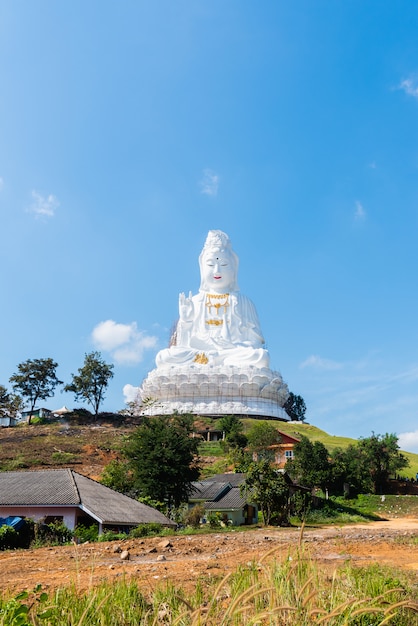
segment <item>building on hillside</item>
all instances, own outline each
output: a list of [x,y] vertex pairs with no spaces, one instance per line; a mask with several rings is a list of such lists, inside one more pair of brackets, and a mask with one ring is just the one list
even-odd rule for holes
[[32,412],[30,410],[26,410],[21,412],[22,420],[28,420],[30,416],[32,419],[35,418],[47,418],[51,417],[52,413],[49,409],[43,407],[39,408],[35,408]]
[[139,524],[158,523],[167,527],[176,527],[175,523],[155,509],[117,492],[70,469],[0,472],[0,518],[15,516],[33,519],[37,521],[43,520],[47,523],[53,521],[61,521],[72,531],[76,525],[88,526],[94,523],[98,524],[100,534],[106,529],[128,531]]
[[9,415],[4,414],[0,415],[0,427],[10,427],[15,426],[18,422],[19,420],[15,417],[10,416],[10,415]]
[[207,442],[214,442],[221,441],[225,439],[225,432],[221,430],[210,427],[206,427],[205,429],[200,429],[195,431],[198,436],[202,437],[203,440]]
[[56,417],[63,417],[67,415],[71,414],[74,412],[70,409],[68,409],[65,405],[59,409],[55,410],[52,411],[52,415]]
[[294,458],[294,447],[300,440],[285,433],[278,431],[280,435],[281,439],[280,443],[275,444],[268,446],[264,449],[253,452],[253,460],[256,461],[267,454],[269,460],[276,465],[278,469],[283,469],[285,466],[287,461]]

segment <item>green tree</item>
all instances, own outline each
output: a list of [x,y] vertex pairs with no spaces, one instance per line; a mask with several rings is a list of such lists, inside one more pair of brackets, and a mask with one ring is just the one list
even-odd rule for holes
[[397,472],[405,468],[409,463],[405,456],[399,451],[398,440],[395,434],[376,435],[373,433],[371,437],[361,439],[356,443],[351,445],[344,449],[336,449],[333,454],[332,461],[334,488],[342,490],[344,485],[348,485],[349,489],[359,493],[373,492],[377,493],[385,491],[390,475],[395,476]]
[[218,423],[219,428],[224,432],[226,436],[235,431],[238,432],[243,432],[243,423],[236,415],[230,414],[232,415],[226,415],[221,418]]
[[257,503],[262,513],[265,526],[272,524],[285,525],[289,524],[289,515],[290,493],[289,487],[282,473],[276,470],[270,465],[269,461],[264,459],[260,461],[251,463],[248,468],[245,483],[240,487],[241,492],[247,499]]
[[21,410],[23,410],[24,403],[22,398],[19,395],[8,392],[6,387],[0,384],[0,416],[5,416],[16,417]]
[[410,463],[400,451],[396,434],[389,434],[381,435],[372,433],[371,437],[359,439],[358,446],[364,474],[368,473],[370,477],[372,489],[375,493],[382,492],[387,485],[390,476],[405,468]]
[[106,486],[126,495],[134,496],[136,495],[134,490],[132,473],[129,470],[128,464],[126,460],[114,459],[104,468],[99,481]]
[[283,406],[284,409],[292,421],[305,421],[306,405],[303,398],[299,395],[297,395],[292,392],[290,392],[287,400]]
[[234,472],[239,473],[246,473],[249,467],[253,461],[252,455],[249,451],[239,447],[231,447],[228,457],[230,462],[234,467]]
[[274,452],[268,448],[281,442],[281,435],[274,425],[269,422],[261,421],[256,421],[251,427],[247,434],[248,442],[248,446],[251,453],[256,452],[259,459],[262,457],[271,460],[274,458]]
[[12,384],[14,390],[20,393],[22,397],[27,399],[27,403],[30,411],[28,422],[30,424],[34,409],[38,400],[44,400],[54,395],[55,388],[63,383],[56,377],[56,371],[58,364],[51,358],[43,359],[30,359],[18,365],[18,372],[12,375],[9,380]]
[[192,490],[192,482],[199,478],[199,469],[197,461],[198,439],[193,437],[193,416],[176,413],[170,416],[144,417],[143,422],[136,430],[124,447],[122,452],[128,461],[129,468],[132,473],[134,487],[141,496],[148,496],[167,504],[169,511],[173,506],[178,507],[181,503],[186,502]]
[[306,487],[319,487],[324,491],[329,487],[332,482],[332,465],[329,458],[329,454],[323,443],[318,441],[312,442],[306,437],[302,436],[300,441],[294,447],[294,458],[287,461],[286,465],[286,469],[293,481]]
[[78,375],[72,374],[72,382],[64,387],[64,391],[74,393],[76,400],[80,400],[85,401],[93,407],[95,417],[99,411],[100,406],[105,397],[105,392],[109,384],[110,379],[114,376],[113,372],[114,366],[110,364],[105,363],[100,352],[95,351],[85,355],[84,366],[78,369]]
[[247,444],[248,440],[246,436],[243,432],[244,426],[242,421],[235,415],[226,415],[219,420],[219,427],[225,434],[225,439],[227,447],[236,448],[245,448]]
[[[332,488],[337,493],[343,492],[347,495],[353,492],[358,493],[363,492],[363,485],[362,468],[360,462],[360,453],[356,445],[351,444],[346,448],[337,448],[333,451],[332,458]],[[366,476],[367,480],[370,477]]]
[[9,398],[9,394],[8,393],[7,388],[2,385],[0,385],[0,408],[2,408],[6,406],[8,402]]

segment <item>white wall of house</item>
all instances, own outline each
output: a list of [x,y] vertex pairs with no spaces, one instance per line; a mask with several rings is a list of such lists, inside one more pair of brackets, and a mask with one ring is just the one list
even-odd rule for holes
[[[244,525],[246,521],[244,509],[238,509],[230,510],[232,509],[224,510],[220,509],[218,510],[212,509],[206,511],[205,518],[212,513],[218,513],[222,516],[227,515],[228,519],[233,526],[237,526]],[[257,508],[254,508],[254,517],[251,523],[257,523]]]
[[242,508],[239,510],[227,511],[228,518],[232,521],[233,526],[238,526],[244,524],[245,522],[244,512]]
[[30,518],[36,521],[38,521],[48,516],[59,517],[63,517],[63,522],[68,529],[73,530],[76,524],[77,514],[79,511],[79,507],[42,507],[20,506],[0,506],[0,517],[16,516]]
[[4,427],[8,427],[16,425],[17,421],[15,418],[8,416],[1,416],[0,419],[0,426]]

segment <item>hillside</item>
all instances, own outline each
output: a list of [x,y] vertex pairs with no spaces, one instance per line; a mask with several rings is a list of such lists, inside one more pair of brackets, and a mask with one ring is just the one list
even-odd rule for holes
[[[138,424],[127,418],[114,419],[101,419],[96,422],[84,423],[77,420],[62,420],[45,424],[20,425],[12,428],[0,428],[0,471],[24,469],[47,469],[69,467],[83,474],[95,479],[99,478],[105,465],[118,456],[119,449],[125,438],[131,434]],[[311,425],[298,422],[274,422],[280,431],[296,437],[303,435],[315,441],[321,441],[330,452],[337,447],[345,447],[356,441],[353,439],[333,436]],[[414,477],[418,471],[418,455],[405,452],[405,456],[410,460],[410,466],[402,473],[408,477]],[[201,451],[209,457],[203,460],[208,464],[219,458],[222,453],[219,444],[214,443],[211,451]],[[202,419],[197,422],[198,430],[209,426],[216,428],[216,420]],[[255,422],[250,419],[243,419],[246,431]]]
[[85,475],[97,480],[100,476],[105,465],[115,458],[122,442],[132,431],[135,425],[128,422],[118,423],[100,420],[96,423],[86,424],[70,421],[28,425],[24,424],[15,427],[0,430],[0,471],[26,469],[49,469],[69,467]]
[[[344,449],[351,444],[354,444],[357,440],[351,438],[331,435],[320,429],[310,424],[299,422],[277,422],[277,428],[282,432],[296,437],[297,438],[303,435],[314,441],[319,441],[323,443],[328,450],[330,452],[339,447]],[[406,477],[414,479],[418,471],[418,454],[403,451],[404,456],[409,460],[410,465],[401,473]],[[243,420],[247,428],[251,426],[252,420]]]

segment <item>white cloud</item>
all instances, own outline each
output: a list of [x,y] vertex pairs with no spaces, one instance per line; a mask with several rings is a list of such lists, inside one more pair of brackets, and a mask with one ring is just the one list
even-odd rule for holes
[[136,387],[130,384],[126,384],[123,388],[123,392],[124,398],[125,403],[135,402],[137,398],[139,390],[139,387]]
[[142,359],[145,350],[154,348],[157,344],[157,337],[146,334],[138,329],[136,322],[129,324],[124,324],[118,323],[112,320],[106,320],[96,325],[92,332],[92,339],[95,346],[100,350],[110,352],[115,362],[124,365],[134,365],[139,363]]
[[415,431],[402,433],[398,434],[398,444],[401,449],[405,451],[414,453],[418,453],[418,430]]
[[366,213],[363,206],[362,205],[359,201],[356,201],[355,206],[356,207],[355,212],[355,219],[358,220],[364,220],[366,217]]
[[203,176],[200,182],[201,193],[207,195],[212,196],[216,196],[218,191],[219,183],[219,175],[210,169],[203,169]]
[[342,364],[328,359],[325,359],[317,355],[310,355],[305,361],[301,363],[299,367],[302,369],[309,367],[320,370],[336,370],[342,368]]
[[418,99],[418,87],[417,82],[416,80],[412,78],[408,78],[401,81],[399,88],[403,90],[406,94]]
[[124,324],[117,323],[112,320],[108,320],[100,323],[94,328],[92,335],[93,341],[98,348],[102,350],[110,351],[129,341],[132,334],[137,332],[137,328],[136,323]]
[[0,177],[0,192],[3,189],[4,185],[4,181],[3,177]]
[[31,193],[33,201],[31,205],[28,209],[29,212],[34,213],[38,217],[53,217],[57,208],[60,204],[58,200],[54,195],[50,194],[45,197],[38,192],[34,190]]

